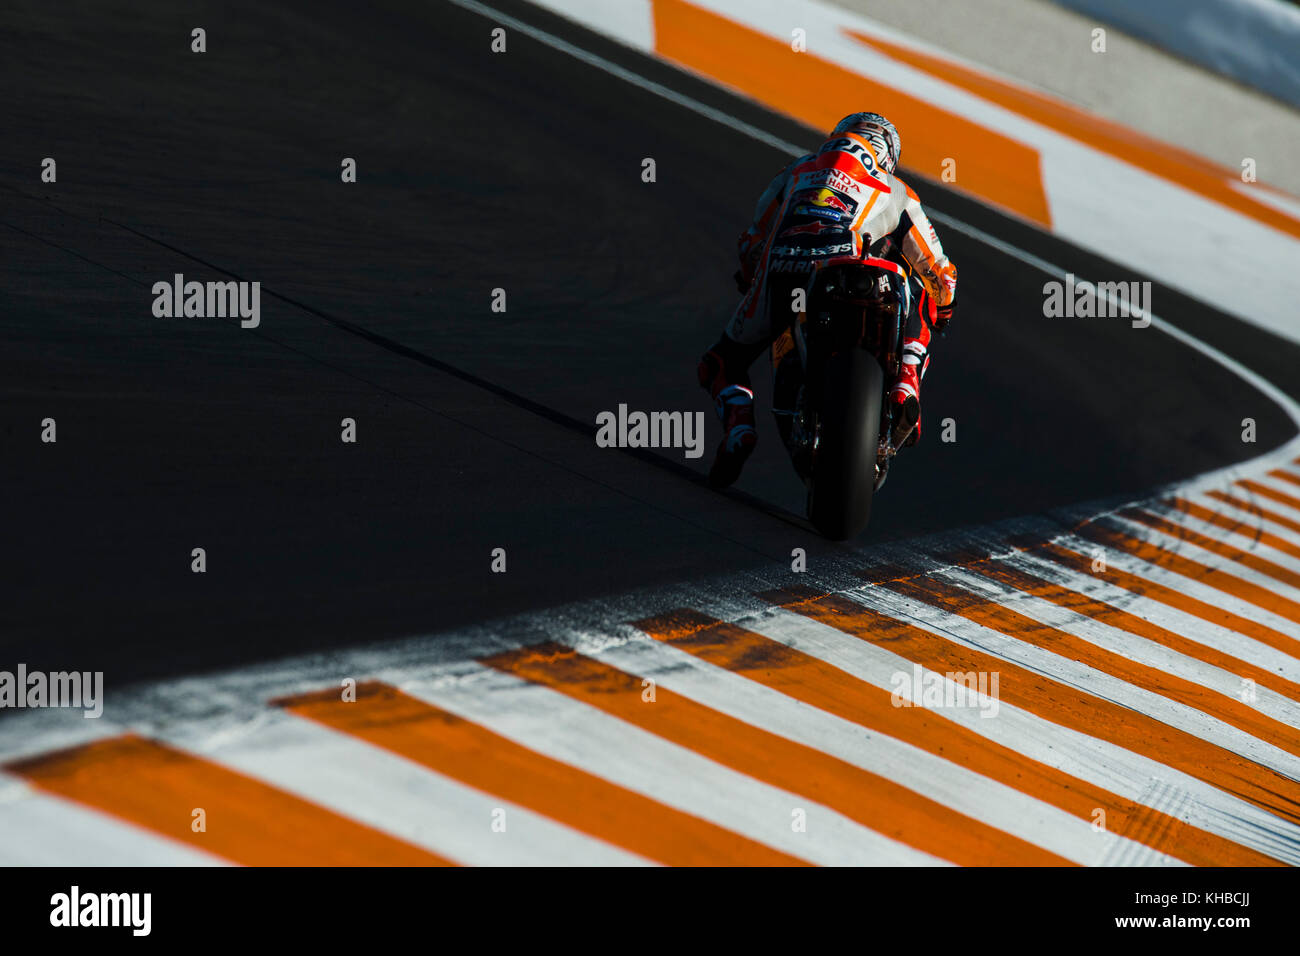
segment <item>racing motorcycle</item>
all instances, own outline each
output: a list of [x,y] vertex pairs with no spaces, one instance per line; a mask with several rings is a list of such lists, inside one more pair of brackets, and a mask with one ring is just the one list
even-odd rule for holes
[[868,256],[840,256],[818,261],[806,281],[803,311],[791,311],[788,326],[770,348],[774,375],[773,408],[777,426],[794,467],[807,488],[807,517],[820,533],[836,541],[851,538],[863,530],[869,521],[874,492],[883,487],[892,461],[909,430],[906,423],[895,423],[885,392],[900,370],[906,321],[912,304],[911,279],[904,267],[890,260]]

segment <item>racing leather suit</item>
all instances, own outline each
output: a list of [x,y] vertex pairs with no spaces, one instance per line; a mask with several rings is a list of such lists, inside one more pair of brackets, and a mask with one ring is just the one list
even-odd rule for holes
[[774,285],[786,289],[789,285],[770,281],[780,273],[807,274],[814,259],[867,254],[905,264],[924,286],[915,316],[909,316],[904,345],[903,370],[891,390],[891,400],[902,403],[909,395],[919,403],[920,379],[928,365],[931,334],[951,317],[956,287],[956,268],[947,258],[932,225],[912,188],[880,166],[867,140],[850,132],[827,139],[816,152],[793,161],[773,179],[758,200],[753,223],[739,239],[741,269],[736,278],[744,294],[719,340],[702,358],[698,372],[700,382],[713,396],[727,431],[721,452],[747,450],[757,440],[752,428],[752,394],[747,369],[784,329],[784,321],[775,321],[770,294]]

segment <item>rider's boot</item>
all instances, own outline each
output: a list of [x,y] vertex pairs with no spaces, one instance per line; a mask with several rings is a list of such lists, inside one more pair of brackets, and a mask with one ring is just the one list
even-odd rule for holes
[[728,383],[724,371],[724,364],[711,349],[700,361],[697,372],[700,383],[710,394],[723,427],[724,434],[708,477],[711,487],[724,488],[735,482],[757,442],[754,413],[753,390],[746,384]]
[[904,344],[904,354],[900,374],[891,389],[889,396],[892,424],[891,442],[895,447],[914,446],[919,439],[921,430],[920,386],[921,378],[928,363],[923,346],[910,340]]

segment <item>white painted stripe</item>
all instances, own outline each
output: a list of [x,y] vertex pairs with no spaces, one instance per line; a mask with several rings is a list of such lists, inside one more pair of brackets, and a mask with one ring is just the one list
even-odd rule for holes
[[595,650],[594,655],[625,671],[654,678],[658,684],[747,723],[811,747],[886,778],[958,812],[1084,865],[1098,865],[1114,854],[1133,853],[1147,865],[1177,865],[1181,862],[1145,848],[1126,851],[1114,844],[1126,841],[1112,833],[1096,833],[1089,822],[957,764],[897,739],[813,707],[749,679],[703,662],[689,653],[648,638]]
[[[882,865],[937,865],[943,861],[879,834],[826,807],[733,770],[674,743],[553,690],[477,664],[454,677],[443,674],[409,680],[402,690],[474,721],[526,747],[769,846],[816,864],[839,866]],[[792,808],[801,807],[808,813],[808,830],[800,834],[792,830]]]
[[1141,618],[1169,631],[1280,676],[1291,682],[1300,683],[1300,659],[1285,654],[1253,638],[1248,637],[1153,599],[1137,595],[1106,580],[1104,575],[1083,575],[1046,558],[1027,554],[1018,554],[1002,559],[1005,564],[1041,578],[1053,584],[1067,587],[1102,603]]
[[1284,476],[1300,477],[1300,462],[1294,460],[1281,463],[1275,468],[1270,470],[1261,480],[1267,483],[1271,483],[1280,490],[1290,489],[1287,493],[1293,498],[1300,497],[1297,493],[1300,488],[1294,481],[1289,480]]
[[0,866],[64,866],[87,867],[125,866],[228,866],[228,861],[141,828],[107,814],[40,790],[19,777],[0,771]]
[[449,0],[447,1],[504,25],[550,47],[686,109],[795,157],[805,154],[806,149],[789,143],[765,131],[739,120],[724,112],[711,107],[564,40],[557,36],[474,0]]
[[648,51],[653,50],[653,21],[652,0],[565,0],[529,0],[534,4],[544,7],[560,15],[607,35],[621,43],[639,50]]
[[[1231,494],[1256,504],[1262,508],[1272,510],[1283,516],[1300,522],[1300,508],[1261,494],[1242,486],[1234,486],[1226,490]],[[1266,472],[1251,477],[1254,482],[1295,500],[1300,500],[1300,487]]]
[[[1115,745],[1062,726],[1002,701],[995,718],[983,718],[975,708],[932,709],[934,713],[1027,757],[1146,806],[1153,806],[1152,782],[1173,787],[1187,796],[1186,814],[1181,818],[1190,824],[1293,865],[1300,865],[1300,827],[1189,775]],[[892,691],[894,675],[912,672],[913,662],[878,645],[856,638],[816,621],[782,609],[773,609],[759,616],[744,617],[738,624],[816,657],[868,683]],[[708,609],[717,617],[735,621],[726,605]]]
[[[129,727],[108,717],[85,719],[80,710],[61,708],[6,709],[0,727],[0,764],[83,745],[129,732]],[[106,696],[105,714],[110,714],[116,695],[110,690]]]
[[[1226,528],[1180,510],[1153,504],[1144,510],[1198,534],[1208,537],[1272,563],[1300,576],[1300,559],[1260,540],[1259,535],[1264,530],[1262,520],[1251,514],[1234,516],[1242,523],[1235,529]],[[1300,590],[1284,585],[1293,594],[1300,600]]]
[[[1183,679],[1240,704],[1244,685],[1239,675],[1173,650],[1162,644],[1128,632],[1038,597],[1034,597],[967,570],[952,569],[934,577],[949,581],[999,605],[1086,641],[1099,648],[1157,671]],[[1300,730],[1300,703],[1263,688],[1257,688],[1254,701],[1246,705],[1270,717]]]
[[[1277,520],[1290,518],[1285,506],[1242,489],[1224,489],[1241,503],[1228,502],[1205,495],[1192,496],[1190,500],[1201,506],[1248,527],[1252,524],[1260,531],[1275,535],[1287,542],[1300,546],[1300,532]],[[1300,522],[1300,518],[1292,518],[1293,521]]]
[[[162,739],[189,751],[442,856],[465,864],[493,866],[577,865],[608,866],[643,865],[649,862],[526,809],[478,790],[369,743],[270,706],[254,725],[240,728],[224,722],[198,720],[168,731]],[[492,831],[493,813],[498,807],[505,810],[506,832]]]
[[1086,539],[1070,535],[1064,535],[1054,543],[1085,556],[1092,557],[1100,550],[1108,565],[1161,585],[1265,626],[1300,642],[1300,625],[1246,600],[1165,567],[1150,563],[1118,548],[1106,547]]
[[1196,709],[1135,686],[1090,667],[927,604],[883,589],[847,592],[847,596],[863,605],[912,623],[955,642],[995,656],[1102,699],[1111,701],[1249,759],[1294,780],[1300,780],[1300,758]]
[[[1105,521],[1130,536],[1146,542],[1170,553],[1196,562],[1257,586],[1277,596],[1295,602],[1300,602],[1300,591],[1268,573],[1256,569],[1204,547],[1174,533],[1155,528],[1133,519],[1117,515],[1110,515]],[[1222,541],[1229,536],[1221,532],[1215,539]]]

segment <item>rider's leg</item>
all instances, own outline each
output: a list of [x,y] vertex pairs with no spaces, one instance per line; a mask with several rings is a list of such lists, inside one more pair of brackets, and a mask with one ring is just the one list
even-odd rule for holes
[[716,487],[724,487],[734,482],[758,442],[754,413],[754,394],[748,374],[749,367],[771,345],[772,337],[766,327],[763,282],[758,282],[737,308],[721,337],[701,358],[697,368],[697,378],[714,402],[724,433],[709,475],[710,483]]
[[744,463],[755,448],[757,439],[754,411],[754,395],[747,369],[767,347],[767,343],[742,344],[724,334],[702,357],[697,367],[698,380],[712,398],[724,432],[710,475],[710,482],[718,487],[725,487],[736,480]]
[[922,292],[916,313],[909,316],[905,332],[901,371],[891,390],[889,398],[892,405],[894,444],[916,445],[921,433],[920,389],[922,380],[929,363],[928,347],[930,342],[933,305],[929,295]]

